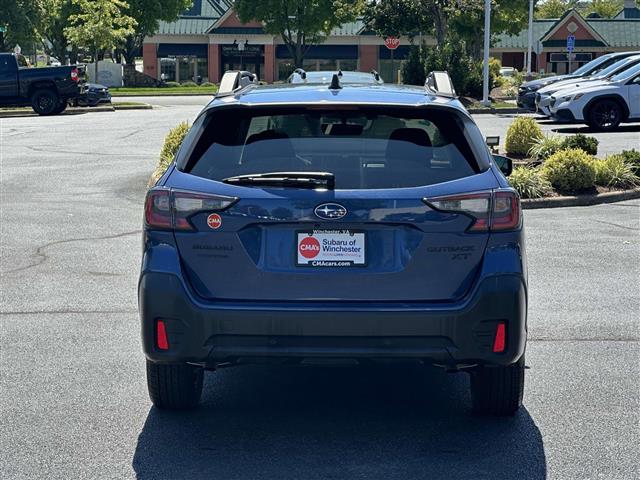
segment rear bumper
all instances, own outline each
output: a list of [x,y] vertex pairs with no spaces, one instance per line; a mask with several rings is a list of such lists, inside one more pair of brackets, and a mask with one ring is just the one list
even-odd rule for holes
[[[139,286],[139,306],[142,325],[143,348],[148,359],[155,362],[191,362],[209,366],[271,358],[298,360],[311,358],[368,359],[409,358],[453,366],[461,364],[481,363],[506,365],[516,362],[525,351],[527,296],[524,276],[520,274],[498,274],[484,277],[462,303],[437,305],[328,303],[318,304],[287,304],[221,303],[205,302],[195,297],[179,276],[174,273],[143,272]],[[495,329],[499,320],[507,323],[507,347],[505,352],[493,353],[492,348]],[[163,319],[169,339],[169,350],[163,351],[156,348],[155,330],[157,319]]]

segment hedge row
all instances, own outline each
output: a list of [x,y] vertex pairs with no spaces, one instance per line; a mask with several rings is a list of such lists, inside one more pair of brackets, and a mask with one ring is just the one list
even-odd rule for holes
[[579,148],[569,148],[559,150],[551,155],[539,166],[524,166],[516,167],[509,178],[510,184],[518,191],[522,198],[539,198],[550,195],[554,190],[561,194],[573,194],[592,190],[597,186],[618,189],[632,188],[640,185],[640,152],[635,150],[625,151],[599,159]]

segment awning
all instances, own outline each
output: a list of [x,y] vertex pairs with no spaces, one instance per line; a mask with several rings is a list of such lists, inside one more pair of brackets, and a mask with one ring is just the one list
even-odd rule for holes
[[159,44],[157,54],[158,58],[166,57],[189,56],[207,58],[208,54],[208,44]]
[[[358,59],[358,49],[357,45],[313,45],[315,46],[310,46],[304,56],[305,59]],[[277,45],[276,50],[276,58],[292,58],[286,45]]]

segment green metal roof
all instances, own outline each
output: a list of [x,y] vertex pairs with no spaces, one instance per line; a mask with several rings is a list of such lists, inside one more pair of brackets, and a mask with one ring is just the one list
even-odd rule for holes
[[331,30],[330,36],[355,36],[360,34],[364,27],[364,22],[361,20],[357,20],[357,21],[344,24]]
[[[160,21],[158,34],[167,35],[204,35],[210,30],[214,23],[222,17],[232,6],[232,0],[200,0],[202,5],[198,5],[196,1],[192,8],[182,14],[176,21],[170,22]],[[347,23],[333,29],[330,34],[332,36],[352,36],[359,35],[362,31],[364,27],[364,23],[360,19],[358,21]],[[254,28],[250,30],[242,29],[243,33],[255,34],[264,33]],[[214,33],[227,33],[226,28],[216,29]]]
[[[202,35],[221,17],[232,7],[232,1],[228,0],[200,0],[200,6],[195,1],[193,7],[182,14],[176,21],[170,22],[161,21],[159,24],[158,34],[169,35]],[[198,5],[200,11],[198,12]]]
[[[494,44],[494,48],[503,48],[526,49],[528,45],[528,29],[524,29],[515,35],[511,35],[503,34],[498,36]],[[533,35],[534,43],[539,40],[557,23],[558,19],[547,19],[543,20],[534,20],[533,25]]]
[[606,19],[589,19],[588,22],[590,26],[600,34],[610,47],[635,47],[640,49],[640,19],[618,19],[614,20]]
[[[606,46],[615,47],[635,47],[640,49],[640,19],[609,19],[593,18],[595,19],[584,19],[606,42]],[[496,48],[503,48],[526,49],[528,44],[528,31],[525,27],[519,34],[511,36],[504,34],[498,36],[494,46]],[[538,41],[562,19],[553,19],[551,20],[536,20],[533,25],[534,31],[534,42]],[[556,46],[557,41],[547,41],[544,46]]]

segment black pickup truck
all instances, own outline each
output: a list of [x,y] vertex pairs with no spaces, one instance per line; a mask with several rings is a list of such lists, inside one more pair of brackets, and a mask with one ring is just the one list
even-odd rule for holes
[[62,113],[66,108],[69,102],[73,102],[83,94],[84,83],[81,79],[80,72],[77,66],[69,66],[38,68],[19,68],[15,55],[10,53],[0,53],[0,106],[20,106],[31,105],[34,111],[40,115],[52,115]]

